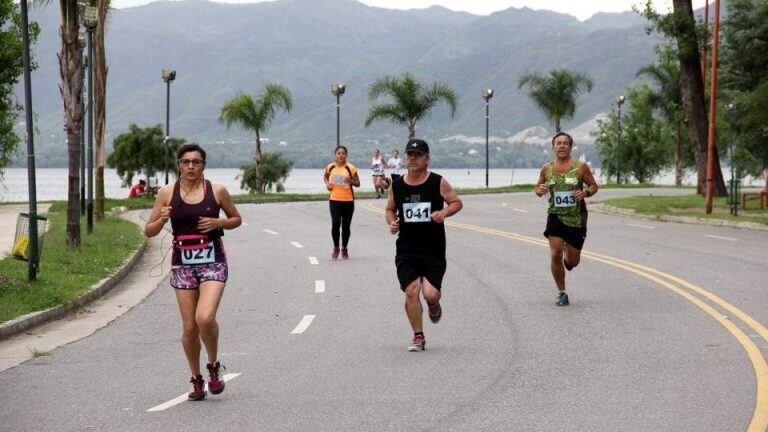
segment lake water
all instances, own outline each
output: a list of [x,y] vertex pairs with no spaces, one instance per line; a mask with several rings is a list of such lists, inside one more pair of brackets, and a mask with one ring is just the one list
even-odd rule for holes
[[[67,196],[67,168],[39,168],[36,173],[37,200],[65,200]],[[4,177],[0,183],[0,202],[19,201],[25,202],[28,198],[27,168],[6,168]],[[285,185],[287,192],[298,193],[321,193],[326,192],[322,179],[323,169],[293,169],[290,174]],[[489,186],[494,187],[516,184],[534,183],[538,180],[539,169],[490,169],[489,174]],[[478,188],[485,186],[485,169],[435,169],[434,171],[444,176],[455,187]],[[205,169],[206,178],[224,184],[232,194],[246,193],[240,187],[240,181],[236,178],[240,173],[240,169],[218,168]],[[109,198],[118,198],[127,197],[129,188],[123,186],[114,169],[106,169],[105,174],[105,195]],[[360,169],[361,190],[373,190],[370,169]],[[659,184],[673,184],[675,179],[671,172],[653,180]],[[685,183],[692,184],[695,180],[695,175],[691,174],[685,178]],[[599,176],[598,169],[595,176]]]

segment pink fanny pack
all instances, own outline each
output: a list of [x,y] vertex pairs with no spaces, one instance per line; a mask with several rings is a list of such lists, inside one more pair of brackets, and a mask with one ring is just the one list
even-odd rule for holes
[[180,235],[175,237],[174,244],[176,247],[182,250],[195,250],[204,249],[209,246],[210,240],[207,234],[192,234],[190,235]]

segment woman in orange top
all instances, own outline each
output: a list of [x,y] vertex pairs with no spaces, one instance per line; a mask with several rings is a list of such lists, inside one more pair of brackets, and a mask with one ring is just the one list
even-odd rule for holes
[[[332,254],[332,259],[337,259],[340,252],[343,259],[349,259],[347,247],[350,235],[350,225],[354,210],[354,192],[353,187],[360,187],[360,182],[356,167],[347,162],[347,148],[343,146],[338,146],[335,151],[335,162],[329,164],[325,167],[324,178],[325,185],[330,192],[329,204],[332,221],[332,236],[334,247]],[[341,248],[339,247],[340,227],[341,229]]]

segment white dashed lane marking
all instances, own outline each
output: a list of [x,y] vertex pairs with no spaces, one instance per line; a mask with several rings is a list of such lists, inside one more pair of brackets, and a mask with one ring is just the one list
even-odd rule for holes
[[312,256],[308,257],[308,258],[311,265],[319,265],[319,262],[316,257],[313,257]]
[[307,329],[315,318],[315,315],[305,315],[300,322],[296,327],[291,333],[292,334],[300,334],[307,330]]
[[[167,409],[182,403],[188,400],[188,395],[185,393],[169,401],[146,410],[148,412],[154,412],[163,411]],[[227,382],[241,375],[240,373],[230,373],[223,376],[223,381]],[[206,383],[206,391],[208,390],[208,386]]]
[[316,280],[315,283],[315,293],[324,293],[326,288],[325,281],[323,280]]
[[263,231],[269,234],[276,235],[278,235],[278,233],[272,230],[268,229],[263,229]]
[[522,213],[528,213],[528,210],[517,208],[513,208],[514,211]]
[[297,248],[303,248],[304,246],[297,242],[293,241],[290,243]]
[[723,240],[736,242],[738,240],[734,238],[718,236],[714,235],[705,235],[705,237],[706,237]]
[[642,225],[636,224],[625,224],[628,226],[645,229],[655,229],[655,227],[651,226]]

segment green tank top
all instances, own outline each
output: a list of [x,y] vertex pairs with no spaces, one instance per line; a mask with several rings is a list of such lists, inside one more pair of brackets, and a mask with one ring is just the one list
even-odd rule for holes
[[556,215],[561,222],[568,226],[579,228],[583,227],[586,221],[586,205],[584,201],[577,202],[573,195],[573,191],[582,189],[583,185],[579,180],[579,174],[581,162],[574,160],[571,168],[566,173],[562,174],[557,173],[554,168],[554,161],[550,162],[547,169],[547,179],[545,184],[549,189],[550,193],[548,213]]

